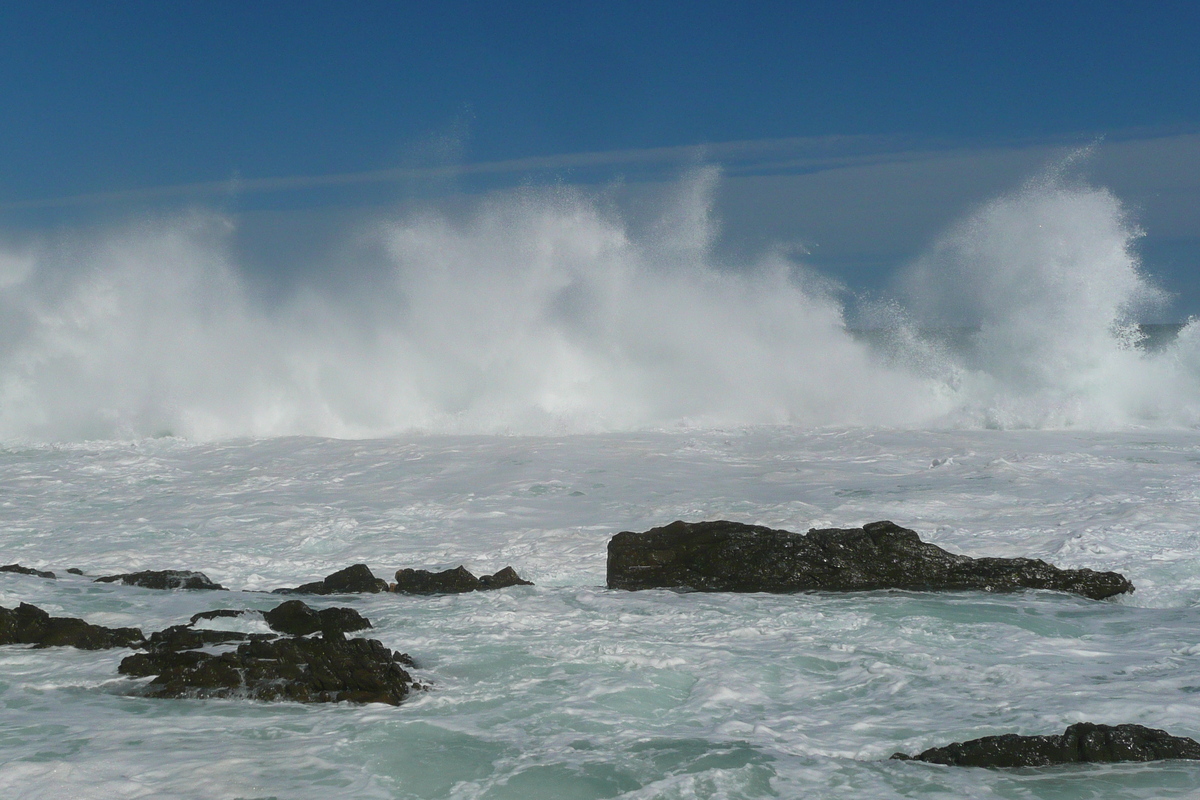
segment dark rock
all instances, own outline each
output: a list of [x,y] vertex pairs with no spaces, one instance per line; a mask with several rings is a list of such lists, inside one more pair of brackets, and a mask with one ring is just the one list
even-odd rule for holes
[[439,572],[413,569],[401,569],[396,572],[394,592],[418,594],[463,593],[482,589],[481,581],[461,565],[459,567]]
[[482,576],[479,579],[484,589],[497,589],[520,585],[534,585],[533,582],[522,579],[510,565],[492,575]]
[[215,590],[224,590],[221,585],[213,583],[204,573],[192,571],[174,570],[163,570],[159,571],[145,571],[97,578],[95,582],[111,583],[119,581],[126,585],[133,585],[145,588],[165,590],[184,589]]
[[80,619],[53,617],[47,612],[33,605],[22,603],[15,609],[0,608],[0,644],[31,644],[38,648],[58,646],[72,646],[80,649],[91,650],[140,646],[144,640],[142,632],[136,628],[109,628],[90,624]]
[[366,564],[357,564],[334,573],[320,581],[309,583],[290,589],[286,588],[273,590],[278,594],[315,594],[320,595],[354,593],[374,593],[388,590],[387,583],[375,577]]
[[516,585],[533,585],[531,581],[522,580],[511,566],[505,568],[492,575],[477,577],[461,566],[440,572],[412,569],[402,569],[397,571],[393,591],[400,593],[417,594],[429,594],[462,593],[483,590],[498,589]]
[[296,636],[301,636],[320,631],[327,637],[372,627],[370,622],[355,610],[350,608],[328,608],[317,611],[299,600],[290,600],[263,614],[268,625],[275,631]]
[[68,568],[66,571],[67,573],[80,576],[84,576],[84,572],[80,569],[76,568]]
[[923,591],[970,590],[997,592],[1038,589],[1072,592],[1097,600],[1133,590],[1133,585],[1119,573],[1059,569],[1043,561],[1026,558],[975,558],[952,554],[932,544],[922,542],[915,532],[885,521],[850,529],[815,529],[803,534],[727,521],[688,523],[680,521],[644,532],[619,532],[608,545],[607,587],[632,590],[659,588],[743,592],[857,591],[888,589]]
[[1200,743],[1190,738],[1172,736],[1164,731],[1131,724],[1111,726],[1083,722],[1069,726],[1062,735],[1024,736],[1013,734],[986,737],[927,750],[915,756],[897,753],[891,758],[903,760],[916,760],[953,766],[1000,767],[1032,767],[1076,763],[1122,762],[1127,761],[1141,762],[1168,759],[1200,759]]
[[11,564],[4,566],[0,566],[0,572],[5,572],[36,576],[43,578],[56,579],[55,573],[48,571],[41,571],[31,568],[24,567],[19,564]]
[[285,700],[301,702],[375,702],[398,705],[416,686],[412,677],[401,665],[401,655],[393,652],[376,640],[325,638],[281,638],[271,641],[248,641],[238,646],[236,650],[216,655],[193,650],[177,652],[153,652],[131,656],[122,661],[119,670],[122,674],[138,677],[156,676],[145,688],[145,695],[162,698],[198,697],[203,698],[241,696],[264,701]]
[[201,620],[209,620],[219,618],[229,618],[241,616],[247,613],[245,610],[220,609],[211,611],[197,613],[190,618],[190,624],[192,625]]
[[[253,637],[249,634],[241,632],[193,628],[187,625],[178,625],[152,633],[145,646],[152,651],[174,651],[195,649],[208,646],[245,641]],[[260,637],[273,638],[268,635],[260,635]]]

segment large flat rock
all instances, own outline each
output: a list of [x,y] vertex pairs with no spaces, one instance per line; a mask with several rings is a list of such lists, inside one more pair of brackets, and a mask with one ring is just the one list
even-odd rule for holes
[[1174,736],[1165,731],[1132,724],[1113,726],[1083,722],[1071,725],[1061,734],[1024,736],[1013,734],[986,737],[929,749],[914,756],[899,753],[893,754],[892,759],[921,761],[952,766],[1003,767],[1030,767],[1080,763],[1140,762],[1170,759],[1200,759],[1200,744],[1191,738]]
[[771,592],[899,590],[1009,592],[1027,589],[1056,590],[1101,600],[1134,589],[1132,583],[1119,573],[1060,569],[1040,560],[1025,558],[975,558],[954,554],[921,540],[917,533],[888,521],[870,523],[858,529],[814,529],[804,534],[728,521],[678,522],[643,532],[620,532],[608,542],[607,587],[629,590],[664,588],[712,592]]

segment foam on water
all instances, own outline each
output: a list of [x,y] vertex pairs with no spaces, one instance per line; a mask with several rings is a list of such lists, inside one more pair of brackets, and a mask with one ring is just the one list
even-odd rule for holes
[[[122,653],[4,648],[0,655],[0,705],[4,710],[0,794],[6,797],[365,798],[607,798],[907,797],[1162,798],[1194,796],[1200,789],[1200,766],[1187,763],[1018,771],[958,770],[886,760],[889,754],[1002,732],[1049,733],[1078,720],[1140,723],[1199,738],[1200,568],[1195,557],[1200,509],[1200,439],[1195,432],[903,431],[757,427],[719,431],[599,434],[560,437],[416,436],[362,442],[297,438],[200,444],[164,439],[131,444],[44,446],[0,451],[0,549],[8,560],[58,571],[60,581],[0,573],[0,606],[22,601],[101,624],[160,629],[212,608],[270,609],[278,600],[248,592],[165,592],[105,584],[63,573],[71,565],[96,575],[141,568],[192,567],[235,589],[293,585],[361,560],[382,576],[401,566],[492,571],[511,562],[537,586],[448,597],[356,596],[312,599],[315,604],[352,605],[375,623],[370,635],[415,657],[432,690],[399,707],[142,700],[114,672]],[[611,592],[603,589],[606,541],[617,530],[716,516],[793,529],[893,518],[950,550],[978,555],[1034,555],[1064,566],[1122,570],[1139,587],[1133,595],[1105,603],[1043,592],[1015,595],[887,593],[781,596]]]
[[1104,190],[1049,176],[980,209],[941,239],[909,271],[906,317],[917,324],[977,326],[963,348],[939,348],[897,325],[890,352],[879,353],[846,332],[842,309],[825,280],[774,254],[749,265],[720,265],[711,254],[716,229],[709,210],[717,174],[705,170],[680,184],[677,198],[643,234],[581,190],[530,191],[486,200],[462,218],[418,212],[365,225],[358,245],[375,259],[368,267],[331,263],[342,284],[336,291],[301,285],[281,302],[265,303],[248,290],[230,246],[230,223],[216,214],[197,212],[0,252],[0,440],[68,440],[149,436],[167,432],[197,440],[295,434],[363,437],[407,431],[552,433],[757,423],[835,425],[1047,427],[1191,426],[1197,421],[1200,333],[1190,327],[1164,352],[1146,353],[1132,346],[1130,322],[1157,297],[1129,248],[1138,233],[1115,198]]

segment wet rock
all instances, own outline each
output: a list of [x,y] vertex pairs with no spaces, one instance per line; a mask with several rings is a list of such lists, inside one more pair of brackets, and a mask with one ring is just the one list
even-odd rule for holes
[[510,565],[497,572],[492,575],[485,576],[481,576],[479,580],[484,589],[498,589],[518,585],[534,585],[533,582],[522,579]]
[[295,588],[275,589],[274,594],[313,594],[320,595],[354,593],[374,593],[388,590],[387,583],[375,577],[369,568],[364,564],[357,564],[331,574],[320,581],[304,584]]
[[273,630],[290,635],[301,636],[320,631],[327,637],[372,627],[370,622],[355,610],[350,608],[330,608],[315,610],[299,600],[290,600],[263,614],[267,623]]
[[440,572],[412,569],[402,569],[397,571],[393,591],[400,593],[417,594],[431,594],[462,593],[483,590],[498,589],[516,585],[533,585],[532,582],[522,579],[510,565],[492,575],[477,577],[461,566]]
[[0,572],[4,572],[35,576],[50,579],[56,579],[56,575],[52,572],[48,571],[42,571],[31,568],[21,566],[20,564],[12,564],[4,566],[0,566]]
[[78,618],[53,617],[47,612],[33,605],[22,603],[15,609],[0,608],[0,644],[31,644],[38,648],[69,646],[89,650],[140,646],[144,640],[142,632],[136,628],[109,628],[90,624]]
[[[187,650],[216,645],[245,641],[252,638],[251,634],[233,631],[222,631],[207,629],[197,629],[187,625],[178,625],[152,633],[146,644],[147,649],[154,651],[172,651]],[[267,635],[259,635],[268,638],[274,638]]]
[[132,585],[146,588],[164,590],[186,589],[205,590],[224,590],[222,586],[211,581],[204,573],[192,571],[174,570],[163,570],[159,571],[145,571],[97,578],[95,582],[109,583],[118,581],[126,585]]
[[76,568],[68,568],[66,571],[67,573],[80,576],[84,576],[84,572],[80,569]]
[[620,532],[609,541],[607,581],[608,588],[633,590],[657,588],[741,592],[854,591],[889,589],[924,591],[971,590],[998,592],[1037,589],[1071,592],[1097,600],[1133,590],[1133,585],[1119,573],[1088,570],[1061,570],[1041,560],[1025,558],[974,558],[954,554],[920,540],[916,533],[884,520],[853,529],[814,529],[804,534],[727,521],[688,523],[680,521],[647,532]]
[[1191,738],[1172,736],[1164,731],[1131,724],[1112,726],[1083,722],[1069,726],[1062,735],[1024,736],[1013,734],[986,737],[927,750],[915,756],[897,753],[891,758],[903,760],[916,760],[952,766],[1001,767],[1032,767],[1076,763],[1139,762],[1169,759],[1200,759],[1200,744]]
[[220,618],[232,618],[241,616],[249,612],[243,610],[223,609],[197,613],[190,618],[190,624],[193,625],[201,620],[210,620]]
[[307,703],[348,701],[361,703],[376,702],[398,705],[416,686],[412,677],[401,665],[406,657],[392,651],[376,640],[323,638],[285,638],[244,642],[234,651],[214,655],[200,651],[153,652],[131,656],[122,661],[118,670],[123,674],[136,677],[157,676],[145,686],[144,695],[165,698],[197,697],[205,698],[238,696],[267,701],[287,700]]

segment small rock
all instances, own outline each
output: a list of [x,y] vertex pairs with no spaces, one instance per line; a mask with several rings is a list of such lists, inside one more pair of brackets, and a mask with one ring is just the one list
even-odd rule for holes
[[1071,592],[1097,600],[1133,590],[1133,585],[1119,573],[1059,569],[1043,561],[1026,558],[974,558],[954,554],[921,540],[917,533],[884,520],[853,529],[814,529],[804,534],[727,521],[688,523],[680,521],[644,532],[620,532],[608,544],[607,587],[631,590],[667,588],[701,591],[756,592],[853,591],[892,589],[919,591],[976,591],[1009,592],[1024,589],[1044,589]]
[[80,576],[84,576],[84,572],[80,569],[76,568],[68,568],[66,571],[67,573]]
[[0,572],[5,572],[36,576],[49,579],[56,579],[56,575],[52,572],[48,571],[42,571],[31,568],[24,567],[19,564],[10,564],[12,565],[0,566]]
[[275,589],[274,594],[315,594],[320,595],[354,593],[371,593],[387,591],[388,587],[386,582],[375,577],[369,568],[364,564],[357,564],[331,574],[320,581],[304,584],[295,588]]
[[283,603],[271,610],[263,613],[264,618],[272,630],[295,636],[302,636],[319,631],[328,637],[372,627],[370,621],[351,608],[328,608],[317,611],[299,600],[291,600]]
[[131,585],[160,590],[191,589],[202,590],[224,590],[222,586],[212,582],[203,572],[176,570],[163,570],[159,571],[145,571],[97,578],[95,582],[111,583],[119,581],[125,585]]
[[231,618],[241,616],[247,613],[245,610],[220,609],[211,611],[197,613],[190,618],[190,624],[192,625],[201,620],[208,620],[220,618]]
[[530,582],[522,579],[510,565],[492,575],[477,577],[460,565],[456,568],[438,572],[414,569],[401,569],[397,571],[392,591],[400,593],[417,594],[437,594],[462,593],[483,590],[499,589],[515,585],[534,585]]
[[1113,726],[1083,722],[1070,725],[1062,735],[1028,736],[1013,734],[986,737],[927,750],[915,756],[897,753],[890,758],[902,760],[916,760],[952,766],[999,767],[1033,767],[1075,763],[1141,762],[1168,759],[1200,759],[1200,743],[1190,738],[1173,736],[1164,731],[1133,724]]
[[136,628],[109,628],[90,624],[78,618],[53,617],[47,612],[33,605],[22,603],[15,609],[0,608],[0,644],[31,644],[38,648],[69,646],[89,650],[140,646],[145,641],[142,632]]
[[[152,633],[146,644],[147,648],[152,651],[174,651],[195,649],[215,645],[245,641],[253,637],[249,633],[192,628],[188,625],[178,625]],[[264,633],[259,636],[273,638]]]

